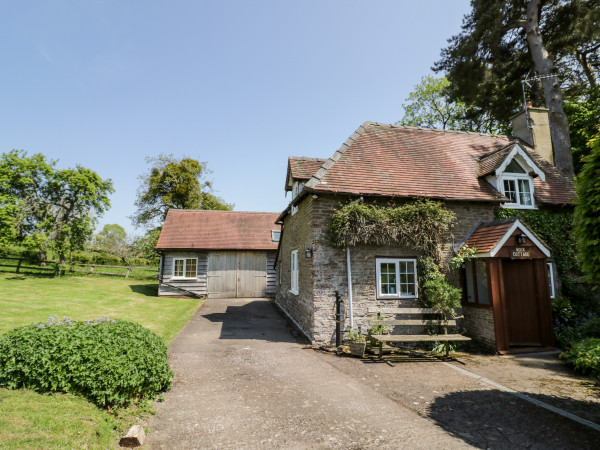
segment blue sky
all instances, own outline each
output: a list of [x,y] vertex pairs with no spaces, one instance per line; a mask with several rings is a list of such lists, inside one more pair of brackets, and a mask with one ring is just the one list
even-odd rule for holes
[[459,32],[462,18],[469,10],[468,0],[410,2],[406,1],[260,1],[45,0],[0,3],[0,152],[21,149],[59,160],[60,169],[80,165],[94,170],[103,178],[112,178],[115,189],[110,210],[99,220],[99,229],[106,223],[117,223],[135,233],[128,216],[133,214],[139,175],[148,169],[144,158],[162,153],[185,154],[208,163],[216,193],[240,211],[282,211],[289,200],[283,190],[288,156],[329,157],[361,123],[367,120],[392,123],[400,119],[404,100],[437,59],[448,38]]

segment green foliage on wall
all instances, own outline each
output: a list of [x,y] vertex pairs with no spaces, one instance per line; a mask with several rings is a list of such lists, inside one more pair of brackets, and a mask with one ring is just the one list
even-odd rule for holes
[[361,244],[372,245],[401,245],[411,248],[438,259],[441,246],[448,238],[456,220],[456,215],[438,202],[426,200],[419,200],[398,206],[383,206],[361,202],[348,204],[334,211],[329,231],[332,245],[339,248]]

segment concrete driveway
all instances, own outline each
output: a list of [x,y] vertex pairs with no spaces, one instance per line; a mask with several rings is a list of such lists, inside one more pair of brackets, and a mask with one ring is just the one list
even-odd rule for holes
[[[156,404],[157,413],[151,420],[147,444],[154,448],[491,448],[598,448],[599,432],[515,397],[451,368],[445,363],[411,357],[392,365],[373,360],[361,360],[320,353],[295,341],[285,320],[267,299],[210,299],[197,313],[170,347],[170,361],[175,374],[173,389],[165,395],[165,402]],[[494,377],[496,364],[487,368],[486,378]],[[575,408],[586,406],[585,401],[570,405]],[[594,411],[596,403],[587,406]]]
[[209,299],[170,346],[170,362],[175,374],[172,390],[165,395],[165,401],[156,405],[157,413],[151,420],[147,445],[154,448],[370,448],[457,448],[470,447],[462,440],[454,437],[433,423],[373,390],[367,383],[343,373],[326,362],[314,351],[296,343],[285,321],[267,299]]

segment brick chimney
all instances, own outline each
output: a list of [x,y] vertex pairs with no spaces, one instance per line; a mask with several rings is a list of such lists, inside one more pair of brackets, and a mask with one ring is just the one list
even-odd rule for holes
[[553,151],[549,124],[548,109],[544,108],[532,107],[528,104],[525,110],[511,117],[513,135],[522,139],[532,146],[537,153],[549,162],[554,165]]

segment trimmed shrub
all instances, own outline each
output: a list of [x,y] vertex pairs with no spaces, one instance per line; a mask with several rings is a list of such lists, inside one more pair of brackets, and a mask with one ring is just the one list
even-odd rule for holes
[[581,342],[574,344],[572,348],[566,352],[563,353],[559,356],[578,371],[584,374],[592,376],[596,378],[600,378],[600,338],[590,338]]
[[0,337],[0,387],[11,389],[27,388],[39,392],[60,392],[80,395],[100,407],[126,406],[144,399],[152,399],[161,392],[170,390],[173,373],[167,363],[167,348],[161,338],[139,324],[120,320],[98,319],[94,321],[78,322],[65,318],[61,321],[55,316],[46,324],[37,324],[15,328]]

